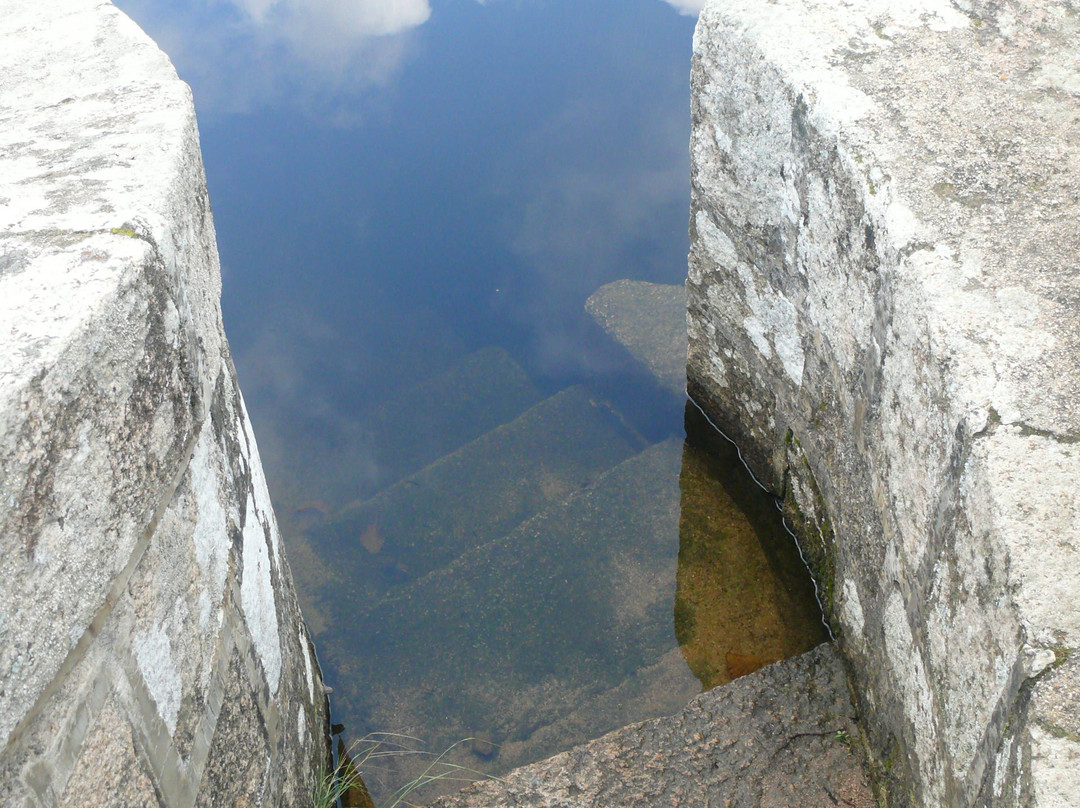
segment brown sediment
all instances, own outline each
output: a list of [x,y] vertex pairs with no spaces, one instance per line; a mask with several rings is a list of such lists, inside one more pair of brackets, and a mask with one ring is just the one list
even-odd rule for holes
[[307,519],[317,517],[328,517],[331,512],[330,506],[325,502],[321,500],[315,500],[303,503],[291,511],[292,516],[303,519]]
[[473,737],[470,741],[469,748],[470,752],[482,760],[492,760],[498,753],[500,747],[484,737]]
[[378,554],[384,545],[384,540],[378,522],[374,522],[364,529],[358,539],[358,543],[371,554]]
[[777,661],[778,659],[768,656],[749,654],[742,654],[730,651],[725,654],[725,662],[729,677],[735,679],[752,673],[760,668]]
[[338,737],[338,766],[337,775],[342,782],[349,783],[350,787],[342,794],[341,801],[342,808],[377,808],[363,780],[342,739]]
[[[674,615],[676,637],[687,665],[707,690],[774,662],[809,650],[826,639],[808,573],[799,559],[793,542],[784,530],[772,499],[753,485],[722,437],[715,433],[703,435],[689,416],[680,477],[681,498],[680,543]],[[732,471],[744,480],[732,482]]]

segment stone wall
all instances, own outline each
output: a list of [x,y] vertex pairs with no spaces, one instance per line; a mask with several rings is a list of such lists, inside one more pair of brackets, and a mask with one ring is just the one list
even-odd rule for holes
[[1068,1],[979,2],[852,0],[714,0],[706,4],[695,35],[692,86],[692,201],[688,304],[690,393],[738,443],[756,474],[781,495],[815,565],[850,672],[878,781],[892,806],[1080,806],[1080,230],[1080,8]]
[[315,768],[326,756],[326,703],[317,662],[298,608],[255,443],[235,377],[219,313],[220,272],[191,96],[163,53],[112,4],[91,0],[5,0],[0,18],[0,743],[0,805],[149,806],[302,805],[310,800]]

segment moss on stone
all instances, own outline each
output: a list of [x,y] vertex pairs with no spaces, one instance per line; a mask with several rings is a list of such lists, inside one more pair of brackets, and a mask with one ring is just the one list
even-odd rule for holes
[[674,628],[677,644],[686,645],[693,641],[696,631],[696,621],[694,607],[683,599],[677,597],[674,604]]
[[1067,740],[1080,745],[1080,734],[1066,729],[1041,718],[1036,718],[1035,723],[1041,729],[1053,737],[1058,739]]
[[[826,503],[810,464],[798,438],[792,434],[790,441],[786,441],[789,451],[787,475],[796,474],[801,483],[808,487],[812,496],[816,519],[809,517],[802,510],[797,501],[790,481],[785,483],[782,499],[784,512],[790,521],[806,562],[815,580],[822,609],[830,623],[835,623],[835,538]],[[797,459],[789,455],[797,454]]]

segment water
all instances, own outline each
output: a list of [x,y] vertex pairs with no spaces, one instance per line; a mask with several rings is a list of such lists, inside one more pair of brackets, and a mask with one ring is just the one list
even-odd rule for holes
[[[430,21],[406,34],[317,58],[268,25],[253,27],[229,5],[121,4],[164,43],[195,92],[223,265],[226,324],[306,617],[316,640],[336,715],[353,738],[372,732],[404,732],[435,752],[461,741],[449,759],[492,774],[548,755],[627,723],[674,712],[696,693],[763,664],[812,647],[823,638],[810,583],[771,500],[750,481],[726,444],[685,407],[678,385],[680,310],[664,287],[628,287],[597,310],[604,329],[586,312],[586,299],[604,285],[623,278],[680,285],[685,274],[691,20],[658,0],[436,3]],[[369,772],[376,799],[419,772],[416,758],[396,757]]]
[[718,686],[764,665],[810,650],[828,638],[813,584],[792,537],[785,528],[773,497],[763,491],[743,467],[735,446],[712,427],[697,407],[688,401],[685,413],[687,434],[680,473],[681,502],[679,559],[674,610],[676,636],[686,663],[706,688]]

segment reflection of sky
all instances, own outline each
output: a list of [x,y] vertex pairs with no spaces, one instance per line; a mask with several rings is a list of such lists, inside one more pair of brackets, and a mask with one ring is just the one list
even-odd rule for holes
[[681,283],[685,270],[688,187],[688,80],[693,0],[330,0],[118,0],[169,53],[195,94],[224,271],[224,312],[242,384],[257,422],[261,408],[300,408],[330,414],[376,400],[397,385],[438,369],[449,358],[493,342],[507,346],[536,380],[566,382],[611,360],[590,342],[583,300],[603,283],[623,277]]

